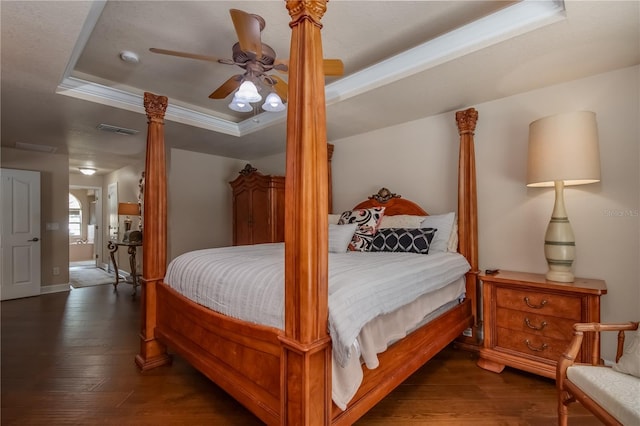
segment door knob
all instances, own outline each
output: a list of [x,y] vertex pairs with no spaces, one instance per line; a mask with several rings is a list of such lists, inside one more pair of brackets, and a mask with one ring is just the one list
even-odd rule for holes
[[35,237],[29,240],[27,241],[31,242],[35,242],[39,241],[39,238],[37,237]]

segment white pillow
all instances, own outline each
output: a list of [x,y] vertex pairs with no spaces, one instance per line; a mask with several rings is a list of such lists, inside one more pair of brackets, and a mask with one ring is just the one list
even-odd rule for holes
[[622,356],[618,362],[612,366],[614,370],[623,373],[632,375],[640,378],[640,329],[632,334],[631,343],[629,346],[625,345]]
[[429,249],[429,253],[456,251],[458,238],[457,233],[457,225],[454,233],[455,216],[455,212],[452,212],[444,214],[427,216],[421,223],[421,228],[435,228],[437,231],[432,241]]
[[421,223],[427,216],[407,215],[393,215],[389,216],[383,216],[380,224],[377,229],[386,228],[407,228],[412,229],[417,228],[421,228]]
[[338,224],[338,222],[341,216],[340,214],[329,214],[328,217],[328,223],[331,224]]
[[338,225],[330,223],[328,229],[329,233],[328,241],[329,253],[344,253],[346,252],[356,230],[357,224],[352,224]]
[[451,233],[448,243],[448,251],[451,252],[458,252],[458,225],[457,220],[454,220],[454,224]]

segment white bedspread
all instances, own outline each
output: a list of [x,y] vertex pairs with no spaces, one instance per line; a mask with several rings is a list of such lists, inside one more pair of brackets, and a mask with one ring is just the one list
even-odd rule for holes
[[418,327],[429,322],[460,303],[465,292],[465,276],[439,289],[421,296],[417,299],[393,312],[378,317],[369,322],[364,326],[352,348],[352,354],[346,365],[342,368],[333,358],[332,369],[332,399],[340,409],[345,410],[348,404],[356,393],[363,380],[364,374],[364,368],[373,369],[377,368],[379,364],[378,355],[386,350],[394,342],[403,338]]
[[[329,253],[329,331],[332,339],[334,360],[341,366],[347,365],[354,342],[363,326],[372,319],[391,312],[425,294],[443,287],[466,273],[471,268],[463,256],[453,253],[436,253],[428,255],[405,253],[375,253],[349,252],[342,254]],[[186,253],[173,260],[168,267],[165,282],[183,295],[200,304],[225,315],[251,322],[284,329],[284,243],[275,243],[207,249]]]

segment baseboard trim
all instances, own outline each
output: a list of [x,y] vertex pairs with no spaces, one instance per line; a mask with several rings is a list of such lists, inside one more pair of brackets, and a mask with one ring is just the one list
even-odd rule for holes
[[66,292],[70,291],[70,285],[71,284],[67,283],[65,284],[61,284],[42,286],[40,290],[40,294],[48,294],[53,293]]

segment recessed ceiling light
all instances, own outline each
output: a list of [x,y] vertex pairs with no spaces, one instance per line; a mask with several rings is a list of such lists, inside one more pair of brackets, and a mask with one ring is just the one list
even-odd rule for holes
[[92,175],[96,173],[97,169],[92,167],[79,167],[80,172],[85,175]]
[[125,50],[120,52],[120,56],[121,60],[128,63],[137,64],[139,61],[139,57],[135,52]]

